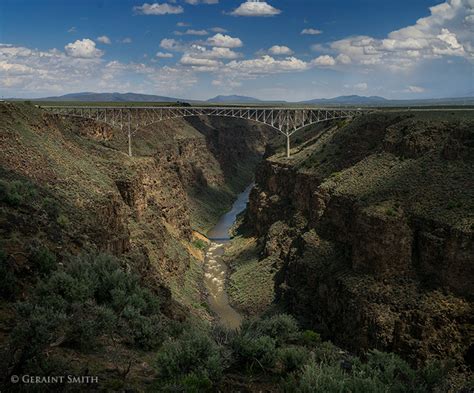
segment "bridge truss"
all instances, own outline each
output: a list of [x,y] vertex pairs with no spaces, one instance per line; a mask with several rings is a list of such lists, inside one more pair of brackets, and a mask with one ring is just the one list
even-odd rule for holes
[[128,135],[129,155],[132,156],[132,137],[138,129],[166,120],[188,117],[201,116],[217,116],[244,119],[264,124],[275,129],[286,137],[286,155],[290,158],[290,137],[299,130],[310,125],[330,120],[350,118],[362,115],[368,111],[356,109],[308,108],[251,107],[165,107],[110,107],[88,106],[42,106],[43,109],[58,115],[80,117],[104,123],[127,131]]

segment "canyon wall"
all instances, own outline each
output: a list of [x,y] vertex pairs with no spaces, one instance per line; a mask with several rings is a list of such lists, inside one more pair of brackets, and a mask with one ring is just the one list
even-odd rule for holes
[[[235,195],[252,180],[254,168],[262,153],[269,129],[250,126],[244,121],[217,122],[213,119],[179,119],[156,124],[137,132],[133,138],[133,158],[127,157],[127,135],[106,125],[83,119],[71,118],[48,114],[30,105],[16,104],[2,104],[0,121],[2,154],[0,160],[2,178],[6,185],[24,182],[40,192],[26,206],[2,206],[0,225],[4,253],[15,256],[17,268],[28,272],[27,250],[32,242],[39,242],[60,256],[92,249],[127,256],[132,269],[138,270],[148,285],[162,291],[175,282],[182,282],[192,260],[200,255],[193,245],[196,232],[204,232],[214,221],[218,213],[212,210],[225,210],[230,206]],[[55,214],[45,216],[45,200],[54,206]],[[201,196],[218,197],[211,205]]]
[[270,256],[278,258],[280,271],[275,277],[277,301],[283,304],[308,327],[317,329],[337,343],[357,352],[373,348],[398,352],[417,365],[431,358],[450,358],[460,362],[468,359],[472,350],[472,301],[474,293],[473,189],[474,121],[470,114],[418,114],[372,114],[349,124],[333,123],[303,135],[304,142],[295,148],[292,159],[286,160],[279,154],[270,156],[259,166],[246,220],[260,239],[264,258]]

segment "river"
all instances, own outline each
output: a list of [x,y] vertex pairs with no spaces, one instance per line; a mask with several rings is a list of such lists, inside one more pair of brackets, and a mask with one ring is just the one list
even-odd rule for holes
[[206,253],[205,262],[205,277],[204,282],[208,295],[208,303],[211,310],[215,314],[222,325],[229,329],[238,329],[242,321],[242,317],[229,303],[229,299],[225,289],[225,283],[228,273],[228,267],[224,262],[222,256],[224,252],[226,244],[230,242],[230,229],[235,222],[238,215],[245,210],[253,184],[251,184],[239,195],[233,205],[231,210],[222,216],[214,228],[208,232],[208,238],[212,241]]

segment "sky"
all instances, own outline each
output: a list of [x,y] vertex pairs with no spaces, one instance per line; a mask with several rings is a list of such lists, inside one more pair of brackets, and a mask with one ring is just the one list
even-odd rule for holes
[[474,0],[396,0],[250,0],[160,0],[156,2],[131,0],[0,0],[0,97],[33,98],[87,91],[102,92],[133,92],[192,99],[206,99],[218,95],[244,95],[269,100],[298,101],[352,94],[407,99],[474,96]]

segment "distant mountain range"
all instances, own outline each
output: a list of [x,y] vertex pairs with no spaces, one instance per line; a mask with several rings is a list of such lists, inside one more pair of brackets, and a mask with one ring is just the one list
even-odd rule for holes
[[161,102],[165,103],[181,101],[182,102],[200,103],[245,104],[294,104],[330,106],[415,106],[419,105],[423,106],[438,105],[474,105],[474,95],[466,97],[427,99],[397,100],[388,99],[378,96],[362,96],[354,95],[342,96],[326,99],[326,98],[307,100],[296,103],[292,103],[285,101],[267,101],[258,99],[253,97],[236,95],[219,95],[206,101],[180,99],[172,97],[145,94],[129,93],[105,93],[81,92],[60,96],[35,99],[35,101],[58,101],[100,102]]
[[132,93],[105,93],[83,92],[75,93],[58,96],[35,99],[37,101],[69,101],[92,102],[175,102],[179,99],[170,97],[153,95]]
[[347,96],[341,96],[328,99],[314,99],[300,102],[306,104],[318,104],[326,105],[324,104],[337,105],[381,105],[385,104],[388,100],[382,97],[376,96],[372,96],[368,97],[355,95],[351,95]]
[[284,103],[287,101],[279,100],[281,101],[275,100],[262,100],[255,98],[246,96],[234,95],[219,95],[217,96],[206,101],[206,102],[213,103],[252,103],[256,104],[261,103]]
[[219,95],[215,97],[207,100],[207,102],[214,103],[262,103],[262,100],[257,99],[252,97],[235,95]]

